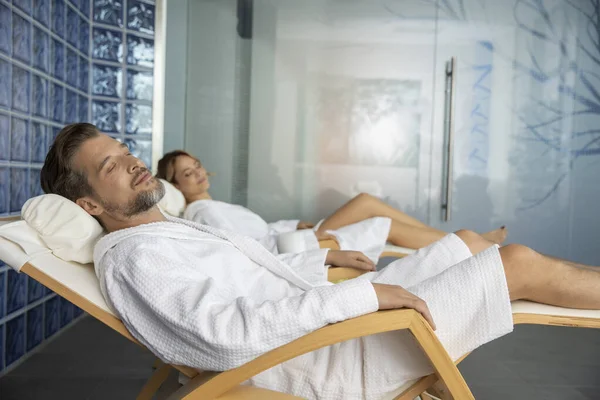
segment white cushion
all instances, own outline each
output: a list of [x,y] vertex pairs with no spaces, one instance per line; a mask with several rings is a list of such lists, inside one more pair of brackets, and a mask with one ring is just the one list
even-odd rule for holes
[[98,221],[75,203],[61,196],[53,194],[46,194],[29,199],[23,207],[21,213],[22,217],[39,235],[42,240],[55,256],[66,261],[73,261],[85,264],[93,262],[93,252],[95,244],[104,234],[104,230]]
[[186,207],[186,201],[183,193],[176,188],[170,183],[165,180],[160,179],[164,186],[165,190],[165,194],[158,204],[161,209],[172,216],[176,217],[180,217],[183,213]]

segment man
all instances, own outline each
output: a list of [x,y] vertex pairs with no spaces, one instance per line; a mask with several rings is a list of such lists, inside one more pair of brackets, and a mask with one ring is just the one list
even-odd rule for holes
[[[68,197],[99,220],[109,233],[96,245],[94,259],[103,294],[132,334],[166,362],[209,370],[228,370],[325,325],[383,309],[414,308],[429,321],[452,358],[457,358],[479,346],[512,330],[510,300],[525,299],[574,308],[600,308],[600,274],[544,256],[524,246],[512,245],[499,248],[472,232],[459,231],[383,269],[337,285],[326,283],[325,263],[348,264],[345,253],[320,250],[300,254],[274,256],[252,239],[179,219],[166,219],[156,206],[164,190],[140,161],[129,153],[126,147],[87,124],[74,124],[63,128],[49,151],[41,176],[43,191]],[[293,359],[256,376],[249,383],[309,398],[330,399],[376,399],[388,395],[408,380],[432,373],[431,368],[406,332],[390,332],[337,344]]]

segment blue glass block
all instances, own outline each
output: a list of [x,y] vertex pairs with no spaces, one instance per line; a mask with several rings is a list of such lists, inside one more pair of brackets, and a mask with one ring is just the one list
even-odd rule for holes
[[90,42],[89,44],[90,38],[90,27],[89,23],[82,18],[80,18],[79,27],[79,48],[81,52],[87,55],[89,52]]
[[73,304],[71,303],[67,300],[61,297],[60,300],[60,327],[63,327],[73,320]]
[[29,15],[31,15],[32,9],[32,0],[13,0],[13,4]]
[[[38,163],[44,163],[47,152],[47,127],[41,123],[35,122],[31,122],[32,136],[32,141],[31,161]],[[33,169],[31,172],[33,173]]]
[[[37,169],[31,169],[30,172],[30,197],[36,197],[41,195],[44,194],[43,190],[41,186],[40,178],[40,174],[41,170]],[[41,288],[42,286],[41,292],[43,295],[43,287],[40,283]]]
[[60,132],[61,130],[61,128],[53,127],[51,127],[51,134],[47,135],[49,136],[49,143],[48,147],[49,149],[52,145],[54,141]]
[[13,57],[19,60],[29,64],[31,60],[31,23],[22,17],[15,13],[13,13]]
[[143,72],[131,70],[127,70],[127,98],[129,99],[146,100],[151,101],[153,97],[153,74],[150,72]]
[[10,108],[11,98],[11,64],[3,59],[0,59],[0,107]]
[[6,337],[5,360],[5,365],[8,366],[22,357],[25,353],[25,316],[24,314],[6,322]]
[[52,55],[51,72],[54,77],[60,80],[64,80],[65,76],[65,45],[61,42],[53,38],[52,43]]
[[10,212],[20,212],[23,205],[29,197],[29,193],[28,170],[25,168],[20,168],[12,167],[10,173]]
[[100,101],[92,101],[92,122],[101,132],[120,133],[121,125],[120,121],[121,115],[121,110],[120,103]]
[[5,325],[0,325],[0,370],[1,372],[4,368],[4,349]]
[[44,326],[43,321],[43,305],[40,305],[27,311],[27,327],[26,342],[26,346],[27,352],[34,348],[42,342],[43,338],[43,330]]
[[60,327],[60,301],[58,295],[45,302],[45,338],[48,338],[57,332]]
[[[30,304],[42,298],[44,294],[44,286],[32,278],[28,278],[27,291],[28,292],[27,297],[27,303]],[[39,182],[39,176],[40,170],[36,170],[37,174],[37,179]]]
[[[0,275],[0,319],[2,319],[5,315],[5,311],[4,313],[5,308],[6,288],[6,283],[5,279],[7,274],[7,272],[1,272]],[[2,357],[2,353],[0,350],[0,358]],[[0,342],[0,346],[1,348],[1,344]]]
[[7,304],[6,311],[8,315],[22,308],[26,305],[26,297],[27,293],[26,290],[27,276],[24,274],[15,272],[14,270],[9,269],[7,277]]
[[78,9],[80,5],[80,4],[79,0],[69,0],[72,5],[76,8]]
[[0,160],[8,160],[10,154],[9,143],[10,127],[10,123],[9,116],[5,114],[0,114]]
[[78,108],[79,114],[79,122],[88,122],[89,118],[88,115],[89,103],[88,99],[84,96],[80,95],[79,98],[79,104]]
[[121,63],[123,54],[122,32],[115,31],[104,29],[94,28],[93,33],[92,54],[93,58],[107,60]]
[[66,11],[65,4],[63,0],[52,0],[52,30],[58,35],[63,38],[65,37],[65,25]]
[[152,108],[151,106],[135,104],[126,104],[126,133],[131,134],[152,134]]
[[92,94],[114,97],[121,97],[121,92],[122,70],[121,68],[102,65],[94,64],[93,65],[92,75],[93,74]]
[[55,121],[61,123],[64,121],[64,88],[57,84],[53,83],[50,88],[51,114],[51,118]]
[[150,34],[154,34],[155,18],[155,6],[137,1],[129,1],[128,6],[127,27],[132,30],[138,30],[138,31]]
[[73,306],[73,319],[75,319],[82,315],[83,314],[83,310],[80,308],[74,305]]
[[13,109],[27,113],[29,112],[29,102],[30,76],[31,73],[13,64],[12,73],[12,107]]
[[50,0],[34,0],[33,10],[33,14],[34,18],[46,27],[50,27]]
[[102,23],[116,26],[123,27],[123,0],[93,0],[93,20]]
[[132,35],[127,35],[127,63],[131,65],[137,65],[152,68],[154,65],[154,40],[139,37]]
[[49,36],[46,32],[39,28],[34,26],[34,37],[33,46],[34,44],[33,52],[33,63],[34,67],[45,72],[49,71],[48,65],[49,65],[48,58],[49,60]]
[[89,0],[80,0],[80,4],[79,8],[82,13],[87,17],[89,17],[90,11],[90,4]]
[[72,123],[76,123],[78,118],[77,106],[78,98],[78,94],[73,91],[66,89],[65,117],[65,122],[68,124]]
[[9,8],[3,4],[0,4],[0,51],[10,56],[11,50],[12,39],[11,30],[11,12]]
[[0,214],[4,214],[8,213],[9,209],[9,191],[10,185],[9,168],[5,167],[0,167]]
[[37,116],[45,118],[48,117],[48,81],[40,76],[34,74],[33,77],[33,114]]
[[79,88],[83,91],[87,93],[89,89],[89,66],[88,59],[86,58],[80,57],[79,62]]
[[29,161],[29,144],[30,140],[29,136],[29,122],[20,118],[12,117],[11,142],[11,161],[20,161],[25,162]]
[[79,16],[71,7],[67,6],[66,29],[67,29],[66,34],[66,39],[68,43],[75,47],[78,47],[79,37],[78,29],[79,25]]
[[66,80],[68,84],[76,88],[78,84],[78,73],[77,69],[78,63],[78,57],[76,53],[72,50],[68,48],[67,51],[66,75]]
[[128,147],[131,154],[138,158],[145,163],[146,166],[150,166],[152,158],[152,142],[149,140],[143,140],[125,139],[124,142]]

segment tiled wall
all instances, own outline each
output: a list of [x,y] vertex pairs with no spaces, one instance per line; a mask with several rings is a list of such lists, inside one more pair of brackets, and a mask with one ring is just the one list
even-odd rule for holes
[[[154,11],[153,1],[86,0],[0,0],[0,216],[18,214],[26,199],[42,193],[39,182],[39,173],[49,146],[64,124],[90,120],[102,130],[127,143],[135,154],[149,164],[151,160],[151,138]],[[23,274],[16,274],[0,261],[0,375],[14,367],[45,340],[53,336],[81,315],[81,310]]]
[[155,12],[153,2],[130,0],[94,0],[92,36],[92,65],[91,69],[92,83],[91,91],[92,99],[91,110],[93,123],[101,130],[128,144],[132,153],[142,159],[147,165],[151,165],[152,145],[151,141],[154,49],[154,35]]

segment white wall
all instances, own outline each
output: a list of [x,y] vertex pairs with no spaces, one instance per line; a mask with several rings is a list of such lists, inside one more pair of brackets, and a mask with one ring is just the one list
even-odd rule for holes
[[166,54],[164,130],[164,140],[163,149],[165,153],[177,149],[184,148],[186,87],[187,49],[187,28],[189,0],[178,0],[176,1],[167,1]]

